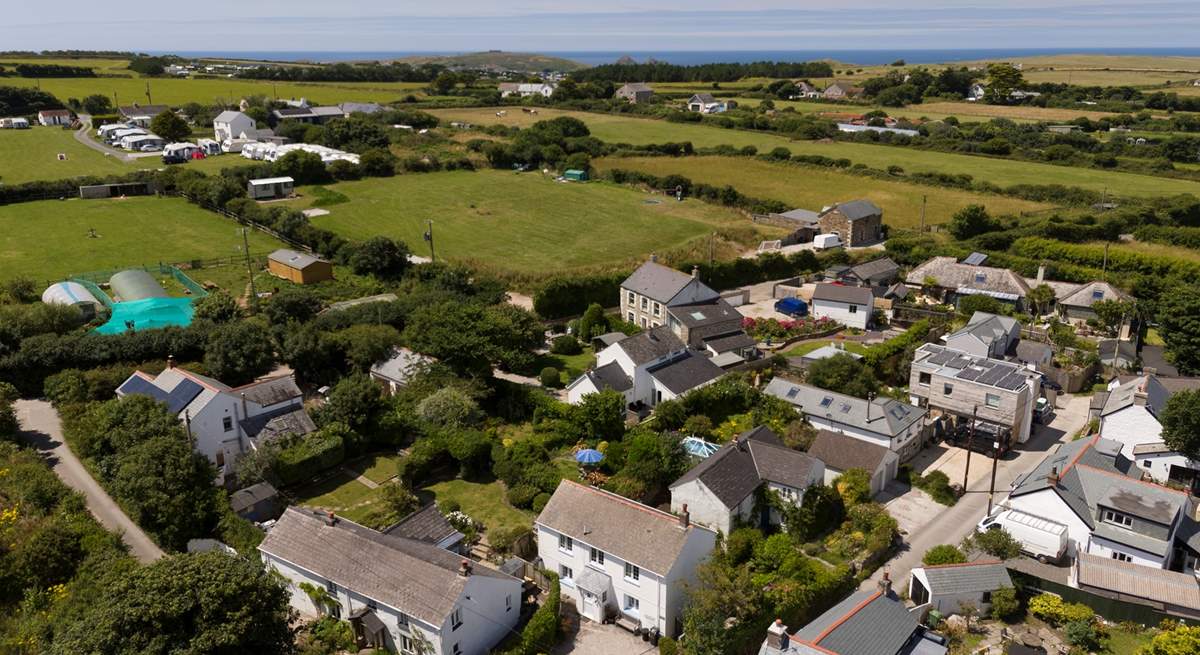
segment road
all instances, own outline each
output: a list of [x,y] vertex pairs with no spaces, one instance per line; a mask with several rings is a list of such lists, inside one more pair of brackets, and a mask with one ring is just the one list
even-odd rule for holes
[[78,114],[81,125],[81,127],[73,133],[75,140],[87,147],[109,156],[113,156],[126,163],[134,161],[134,158],[127,154],[99,143],[90,137],[89,132],[91,128],[91,116],[86,114]]
[[[921,566],[921,558],[928,549],[939,544],[958,544],[986,513],[990,480],[990,460],[976,456],[972,462],[972,474],[981,469],[987,473],[973,475],[966,494],[953,506],[946,509],[913,534],[908,534],[901,551],[860,586],[864,590],[874,590],[884,571],[888,571],[897,591],[907,588],[909,573],[913,567]],[[1047,452],[1061,442],[1068,440],[1087,423],[1088,396],[1069,396],[1064,394],[1058,398],[1056,413],[1050,424],[1037,426],[1033,437],[1006,459],[1001,459],[997,467],[995,503],[1002,501],[1014,480],[1032,470],[1045,456]]]
[[56,411],[49,402],[41,400],[18,400],[15,405],[23,436],[42,454],[62,481],[70,487],[84,494],[89,510],[106,528],[120,535],[135,557],[146,564],[164,556],[163,552],[121,509],[92,477],[82,463],[70,450],[63,437],[60,419]]

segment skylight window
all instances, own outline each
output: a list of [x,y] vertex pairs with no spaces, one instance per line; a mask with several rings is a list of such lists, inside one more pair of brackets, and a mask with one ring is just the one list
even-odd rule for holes
[[1104,291],[1100,289],[1092,291],[1092,297],[1096,300],[1100,300],[1104,298]]
[[792,388],[787,392],[786,396],[789,400],[795,398],[798,394],[800,388]]
[[691,313],[691,317],[695,320],[703,320],[705,319],[705,315],[701,312],[697,311],[698,312],[693,312]]
[[982,283],[986,281],[986,274],[980,272],[975,274],[975,281],[978,283]]
[[841,406],[841,412],[843,413],[847,413],[849,412],[851,408],[850,404],[844,402]]
[[833,402],[833,397],[824,397],[820,403],[820,406],[828,408]]

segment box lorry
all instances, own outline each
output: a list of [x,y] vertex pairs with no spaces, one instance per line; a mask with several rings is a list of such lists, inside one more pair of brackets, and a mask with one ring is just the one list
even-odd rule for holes
[[1035,558],[1040,562],[1055,562],[1061,559],[1067,549],[1068,541],[1067,525],[1048,519],[1001,506],[993,515],[987,516],[978,523],[977,529],[981,532],[1003,528],[1021,543],[1022,550]]

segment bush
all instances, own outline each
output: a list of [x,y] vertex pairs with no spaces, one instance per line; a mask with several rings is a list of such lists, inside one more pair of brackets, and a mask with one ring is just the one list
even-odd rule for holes
[[1031,613],[1035,616],[1055,626],[1076,622],[1092,622],[1095,616],[1094,610],[1088,606],[1080,603],[1064,603],[1060,597],[1049,593],[1043,593],[1030,599],[1028,606]]
[[942,544],[930,548],[925,554],[922,559],[923,564],[927,566],[935,566],[939,565],[965,563],[967,560],[966,556],[957,547],[947,544]]
[[276,465],[276,473],[283,484],[288,485],[309,479],[322,471],[337,465],[343,461],[345,452],[342,437],[328,426],[320,431],[307,435],[280,451]]
[[659,643],[659,651],[660,655],[677,655],[678,651],[678,646],[674,639],[665,636],[660,638]]
[[1014,587],[1003,587],[992,592],[991,603],[991,612],[992,616],[1009,622],[1018,619],[1021,607]]
[[531,510],[536,513],[540,513],[548,503],[551,498],[551,494],[544,492],[540,492],[534,499],[531,506]]
[[924,477],[914,476],[910,477],[912,485],[925,491],[937,502],[944,505],[951,506],[957,502],[957,495],[951,485],[948,477],[943,471],[933,471]]
[[520,539],[533,532],[529,526],[522,526],[518,526],[502,527],[491,530],[488,534],[488,540],[491,547],[503,554],[511,554],[513,545]]
[[1064,630],[1067,640],[1071,645],[1091,651],[1099,650],[1101,635],[1099,628],[1093,621],[1088,620],[1086,621],[1072,621],[1067,623]]
[[557,368],[548,366],[542,369],[539,375],[539,380],[544,387],[551,388],[555,388],[561,385],[561,378],[560,373]]
[[529,508],[536,496],[541,492],[536,486],[525,484],[520,484],[509,489],[507,493],[507,499],[510,505],[519,508]]
[[569,335],[563,335],[554,339],[551,345],[550,351],[554,354],[565,355],[576,355],[582,353],[582,347],[579,341],[575,336]]

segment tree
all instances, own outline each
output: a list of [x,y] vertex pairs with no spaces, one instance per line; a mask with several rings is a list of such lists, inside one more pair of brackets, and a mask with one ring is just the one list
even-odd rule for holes
[[1200,390],[1182,390],[1170,396],[1159,416],[1159,420],[1162,425],[1162,439],[1172,449],[1193,460],[1200,459]]
[[958,313],[968,317],[972,316],[977,312],[982,312],[994,314],[1006,314],[1006,306],[997,299],[990,296],[979,294],[959,298],[957,307]]
[[363,175],[371,177],[389,177],[395,175],[396,158],[391,152],[384,148],[375,148],[367,150],[361,154],[359,167]]
[[578,335],[581,340],[589,340],[608,330],[608,323],[605,317],[603,307],[597,303],[591,303],[580,318],[578,324]]
[[26,303],[33,302],[37,297],[37,288],[35,282],[28,277],[19,275],[4,281],[3,288],[5,292],[14,303]]
[[353,252],[350,259],[350,264],[355,273],[362,275],[374,275],[381,278],[396,278],[402,276],[409,266],[408,256],[411,252],[406,244],[383,236],[376,236],[366,241]]
[[287,655],[295,652],[290,627],[289,593],[283,583],[256,561],[215,551],[206,553],[173,555],[139,568],[116,568],[96,586],[97,599],[81,607],[79,616],[65,625],[51,647],[50,655],[74,655],[80,653],[166,655],[174,653],[260,653],[266,655]]
[[96,461],[101,470],[107,470],[111,465],[109,459],[151,439],[164,436],[182,442],[186,441],[186,436],[177,416],[168,411],[165,404],[145,395],[133,395],[103,402],[89,404],[80,416],[64,421],[64,429],[67,438],[80,455]]
[[961,209],[954,214],[948,227],[951,234],[955,239],[965,240],[981,234],[995,230],[998,226],[982,205],[972,204]]
[[1018,619],[1021,607],[1015,588],[1011,587],[1003,587],[992,592],[991,601],[991,612],[992,616],[1007,621],[1012,621]]
[[382,500],[392,514],[398,519],[406,517],[420,507],[420,501],[410,489],[399,482],[390,482],[382,486],[380,493]]
[[452,387],[446,387],[423,399],[417,406],[417,413],[420,418],[434,426],[454,429],[466,427],[477,424],[483,415],[474,399],[458,388]]
[[1191,626],[1180,623],[1170,629],[1164,630],[1154,637],[1150,645],[1142,650],[1141,655],[1193,655],[1200,651],[1200,626]]
[[1050,304],[1055,300],[1056,296],[1052,287],[1045,283],[1043,283],[1031,289],[1027,297],[1036,315],[1040,316],[1046,314],[1049,310]]
[[585,438],[597,440],[618,440],[625,432],[625,407],[624,396],[615,390],[607,389],[600,392],[585,395],[580,403],[571,407],[570,418]]
[[1104,299],[1095,302],[1091,307],[1100,323],[1110,335],[1114,335],[1132,311],[1130,303],[1124,301],[1112,299]]
[[400,341],[400,333],[391,325],[359,324],[345,329],[335,334],[334,339],[344,354],[346,364],[353,370],[367,371],[376,363],[388,358]]
[[950,564],[965,563],[967,560],[966,556],[955,546],[948,544],[941,544],[931,548],[923,555],[922,562],[927,566],[932,566]]
[[979,532],[974,532],[963,539],[962,547],[963,551],[975,551],[982,552],[1002,560],[1014,559],[1020,555],[1021,549],[1021,543],[1006,530],[1002,527]]
[[235,320],[240,317],[241,311],[233,297],[227,292],[223,290],[218,290],[194,302],[194,318],[211,321],[215,323],[225,323]]
[[863,398],[878,392],[879,382],[872,371],[861,361],[844,352],[831,357],[816,361],[808,368],[808,382],[818,387],[836,392]]
[[[684,584],[687,601],[684,605],[683,619],[684,631],[688,636],[687,652],[691,655],[723,655],[739,651],[742,645],[756,640],[750,636],[757,635],[762,626],[754,621],[764,612],[761,585],[756,585],[748,566],[731,566],[725,557],[715,556],[708,559],[697,568],[695,584]],[[731,628],[729,619],[733,619]]]
[[1095,621],[1089,620],[1085,621],[1072,621],[1067,623],[1064,630],[1068,643],[1086,651],[1096,651],[1100,649],[1102,635]]
[[306,288],[290,287],[281,290],[272,296],[263,311],[272,325],[283,325],[292,321],[304,323],[312,319],[322,308],[321,300],[314,292]]
[[987,101],[991,104],[1009,104],[1012,92],[1019,89],[1024,83],[1022,72],[1011,64],[1003,63],[989,64],[987,68],[988,76],[988,83],[986,93]]
[[211,481],[217,476],[207,459],[194,451],[188,441],[165,436],[152,438],[119,454],[109,488],[135,522],[151,533],[166,547],[183,551],[188,540],[208,534],[218,515]]
[[205,367],[210,374],[227,384],[235,386],[250,382],[269,371],[275,362],[270,332],[256,322],[236,322],[219,326],[212,331],[208,338],[204,360]]
[[1167,356],[1181,373],[1188,375],[1200,372],[1200,287],[1190,285],[1174,288],[1170,294],[1164,294],[1159,303],[1158,319],[1159,323],[1159,332],[1165,343]]
[[834,480],[833,484],[842,498],[844,503],[847,508],[868,502],[871,500],[870,474],[862,468],[850,468],[845,471]]
[[385,407],[381,387],[364,373],[354,372],[337,383],[330,392],[328,400],[320,409],[317,415],[320,424],[342,423],[357,431],[361,431],[372,424],[381,410]]
[[151,132],[170,142],[177,142],[186,140],[191,134],[191,129],[186,122],[172,111],[167,110],[158,114],[151,120],[150,127]]
[[112,104],[111,100],[107,95],[99,94],[93,94],[84,98],[81,103],[83,110],[90,115],[106,114],[112,111]]
[[297,150],[288,153],[274,162],[273,169],[275,175],[280,176],[292,177],[297,185],[325,183],[331,179],[327,171],[326,166],[319,155],[311,152]]
[[274,484],[279,484],[275,470],[281,448],[280,439],[262,441],[257,447],[242,455],[236,461],[236,477],[239,485],[243,487],[265,481]]
[[773,502],[773,506],[781,513],[783,524],[794,541],[801,543],[812,540],[830,531],[840,525],[846,514],[843,497],[835,488],[817,483],[806,490],[802,504],[798,506],[792,502],[780,499]]

